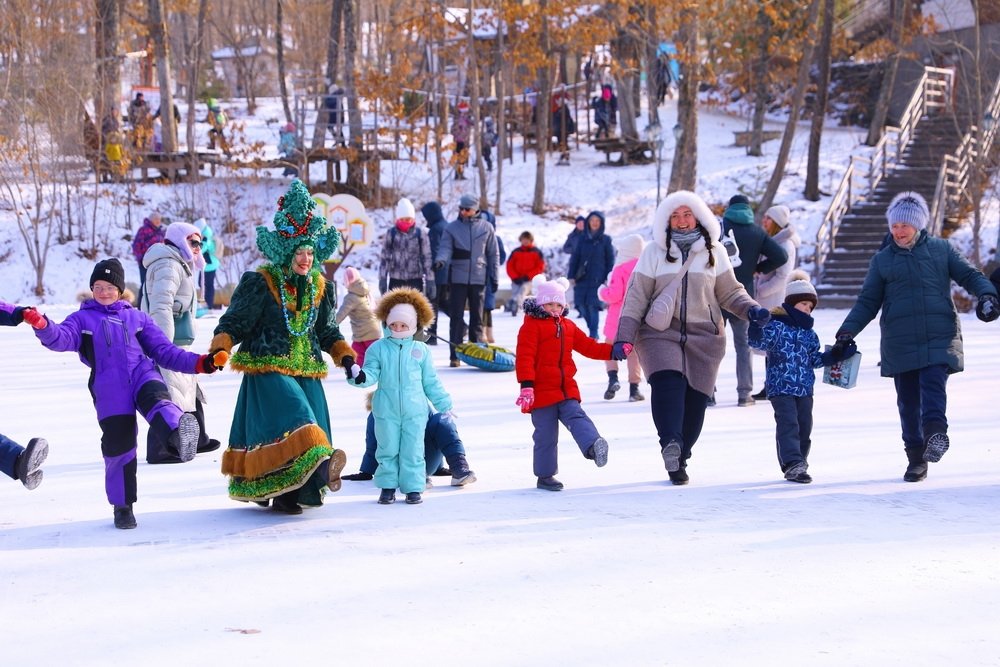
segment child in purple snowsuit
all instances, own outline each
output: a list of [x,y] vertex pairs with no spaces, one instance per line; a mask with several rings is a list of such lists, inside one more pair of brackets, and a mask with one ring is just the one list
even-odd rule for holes
[[209,355],[199,355],[176,347],[155,324],[150,315],[134,308],[122,296],[125,287],[123,267],[117,259],[107,259],[97,263],[89,282],[95,296],[83,302],[80,308],[58,324],[36,311],[25,311],[24,319],[35,328],[36,335],[45,347],[54,351],[76,351],[91,373],[88,384],[102,432],[101,445],[105,463],[105,483],[107,498],[114,507],[115,527],[133,529],[136,525],[131,505],[137,500],[136,474],[137,424],[135,410],[139,411],[153,429],[176,450],[182,461],[192,460],[196,451],[199,432],[197,419],[172,402],[167,388],[155,365],[182,373],[213,373],[217,368]]
[[[21,481],[26,488],[33,489],[37,487],[42,480],[43,472],[40,468],[48,453],[48,442],[42,438],[34,438],[29,441],[27,447],[23,447],[4,435],[0,433],[0,471],[13,479]],[[26,308],[0,301],[0,326],[16,326],[23,321],[23,313]]]

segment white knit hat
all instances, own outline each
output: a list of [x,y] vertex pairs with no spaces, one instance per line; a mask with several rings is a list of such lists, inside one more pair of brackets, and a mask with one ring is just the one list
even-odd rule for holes
[[414,206],[410,200],[406,198],[401,198],[397,204],[395,210],[395,217],[397,220],[402,219],[415,219],[416,214]]
[[392,331],[390,335],[394,338],[406,338],[415,334],[417,329],[417,314],[415,308],[408,303],[398,303],[392,307],[386,320],[386,325],[398,322],[403,323],[406,327],[404,331]]
[[616,258],[616,263],[623,263],[640,256],[644,247],[644,240],[639,234],[630,234],[623,237],[616,238],[614,244],[617,248],[618,252]]
[[910,225],[918,231],[925,229],[929,223],[930,215],[927,203],[923,196],[913,191],[904,191],[896,195],[890,203],[886,211],[886,216],[890,230],[894,224],[899,223]]
[[781,205],[776,205],[768,209],[765,214],[765,217],[772,219],[779,228],[783,229],[787,227],[789,223],[790,210],[787,206]]
[[815,309],[818,303],[817,291],[809,280],[808,274],[802,270],[796,269],[789,276],[789,281],[786,286],[785,297],[785,303],[790,306],[803,301],[811,301]]

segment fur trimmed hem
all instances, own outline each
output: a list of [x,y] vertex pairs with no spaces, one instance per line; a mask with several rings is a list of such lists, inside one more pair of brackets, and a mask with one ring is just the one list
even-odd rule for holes
[[[300,489],[307,484],[312,476],[321,466],[325,465],[334,451],[327,447],[315,446],[287,468],[257,480],[250,480],[232,477],[229,484],[229,495],[231,499],[244,502],[264,501],[286,493]],[[300,500],[299,504],[305,506],[316,506],[310,503],[305,503]],[[326,486],[320,492],[325,493]]]
[[323,429],[316,424],[309,423],[286,435],[283,439],[276,442],[259,446],[249,450],[229,448],[223,454],[221,472],[225,475],[246,480],[256,480],[277,471],[293,462],[315,447],[326,448],[328,457],[332,452],[332,448]]
[[335,365],[340,366],[342,359],[346,356],[356,357],[356,353],[351,346],[346,340],[337,340],[330,349],[330,355],[334,361]]

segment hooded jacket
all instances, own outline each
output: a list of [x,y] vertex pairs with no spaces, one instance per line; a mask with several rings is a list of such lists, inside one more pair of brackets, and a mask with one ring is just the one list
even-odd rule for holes
[[[749,204],[735,204],[729,206],[724,213],[722,234],[732,230],[740,255],[743,260],[740,266],[734,269],[735,275],[750,296],[754,298],[754,273],[770,273],[788,261],[788,256],[784,249],[759,226],[755,223],[753,212]],[[759,257],[757,263],[752,260]]]
[[[633,271],[615,340],[634,343],[646,378],[659,370],[672,370],[683,374],[691,387],[704,394],[711,395],[715,387],[718,370],[725,353],[726,342],[722,308],[744,319],[750,307],[757,305],[734,275],[727,252],[719,241],[720,227],[716,217],[700,197],[693,192],[679,191],[666,196],[653,215],[653,241],[646,245]],[[645,324],[644,318],[652,302],[664,289],[681,267],[685,258],[676,242],[671,239],[668,247],[668,226],[671,213],[682,205],[690,207],[702,228],[707,231],[711,247],[700,237],[688,251],[696,255],[679,286],[671,285],[671,289],[678,289],[674,318],[666,330],[658,331]]]
[[193,272],[189,263],[183,260],[175,246],[164,243],[158,243],[150,247],[142,261],[148,272],[143,292],[140,296],[140,303],[142,310],[150,314],[157,325],[172,341],[175,337],[175,318],[190,312],[193,316],[197,306],[197,295]]
[[610,360],[612,346],[607,343],[600,343],[589,337],[576,326],[573,321],[563,316],[554,317],[547,312],[531,297],[524,301],[524,320],[518,333],[515,360],[516,376],[522,387],[534,387],[534,408],[542,408],[570,399],[581,401],[581,396],[575,379],[576,369],[572,354],[573,350],[595,360]]
[[[583,234],[571,256],[568,269],[568,277],[574,279],[577,285],[592,286],[597,286],[605,283],[614,264],[614,248],[610,237],[605,234],[605,218],[602,212],[592,211],[587,216],[587,221],[584,226]],[[599,230],[590,230],[589,218],[596,215],[600,221]]]
[[810,315],[787,306],[781,306],[772,311],[772,319],[762,328],[751,323],[749,330],[749,345],[767,353],[766,392],[768,396],[794,396],[803,397],[812,395],[815,382],[815,369],[822,367],[823,363],[818,336],[813,329],[814,321]]
[[497,241],[493,228],[488,221],[479,216],[465,218],[460,217],[447,224],[441,239],[441,245],[434,259],[449,265],[449,284],[460,284],[481,286],[497,282],[499,275],[499,253]]
[[[436,258],[439,252],[443,233],[447,225],[440,204],[435,201],[424,203],[420,210],[426,222],[431,254],[432,258]],[[433,272],[436,284],[440,287],[447,283],[448,267],[446,266]]]
[[380,323],[372,311],[372,303],[369,286],[363,278],[359,278],[348,286],[346,295],[342,304],[336,314],[335,321],[339,324],[349,316],[351,325],[352,339],[357,342],[376,340],[383,336]]
[[796,266],[797,252],[801,241],[795,229],[790,225],[781,230],[771,238],[786,252],[788,260],[770,273],[755,275],[754,280],[755,290],[753,295],[760,305],[769,310],[780,306],[783,302],[789,275]]

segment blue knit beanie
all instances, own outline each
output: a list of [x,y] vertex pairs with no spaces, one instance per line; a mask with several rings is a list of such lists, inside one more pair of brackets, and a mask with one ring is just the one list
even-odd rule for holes
[[929,208],[923,196],[913,191],[905,191],[899,193],[893,198],[886,211],[886,216],[890,230],[894,224],[899,223],[910,225],[918,231],[926,229],[930,218]]

